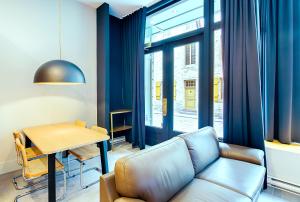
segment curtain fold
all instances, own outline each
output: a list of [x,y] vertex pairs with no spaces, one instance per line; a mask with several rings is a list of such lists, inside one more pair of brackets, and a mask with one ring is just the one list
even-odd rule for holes
[[244,1],[236,0],[222,0],[222,7],[223,23],[222,27],[223,35],[222,43],[223,47],[224,89],[224,141],[226,142],[264,150],[264,139],[262,113],[262,105],[260,79],[259,56],[259,52],[258,45],[259,45],[257,21],[257,10],[258,6],[255,0]]
[[[222,17],[223,21],[222,25],[223,39],[222,37],[223,55],[224,92],[224,142],[234,144],[260,149],[265,152],[262,107],[262,103],[260,79],[260,62],[259,57],[260,53],[259,48],[260,44],[259,13],[259,6],[258,1],[254,0],[240,1],[242,0],[222,0]],[[264,188],[267,189],[267,173],[264,182]],[[266,166],[266,158],[265,163]]]
[[261,1],[261,27],[262,49],[261,56],[262,64],[261,68],[262,76],[262,92],[263,98],[264,118],[266,139],[270,141],[277,139],[283,143],[300,142],[300,94],[299,90],[300,84],[300,38],[300,17],[299,13],[300,9],[300,1],[286,0],[269,0],[267,1]]
[[124,87],[123,92],[124,105],[128,108],[132,108],[132,141],[133,147],[138,147],[141,149],[145,149],[145,107],[144,84],[144,44],[145,32],[146,12],[146,8],[141,8],[141,9],[128,16],[123,19],[122,30],[122,55],[122,62],[124,79],[123,84]]

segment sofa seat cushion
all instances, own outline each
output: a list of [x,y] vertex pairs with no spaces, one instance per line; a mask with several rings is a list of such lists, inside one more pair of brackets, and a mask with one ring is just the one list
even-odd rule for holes
[[116,188],[119,194],[124,197],[137,198],[149,202],[160,202],[167,201],[194,178],[195,174],[189,153],[184,140],[178,137],[175,137],[156,146],[151,147],[151,148],[136,152],[135,154],[124,157],[118,160],[115,165],[115,176]]
[[186,133],[179,136],[180,137],[184,139],[187,145],[193,164],[195,171],[196,175],[200,172],[213,162],[219,158],[219,144],[217,140],[215,130],[211,127],[208,126],[201,129],[195,132],[190,133]]
[[241,161],[231,159],[223,158],[221,157],[202,172],[197,175],[196,174],[196,178],[202,179],[230,189],[237,192],[249,197],[249,198],[254,199],[256,194],[261,190],[263,184],[265,172],[265,167]]
[[183,189],[174,196],[170,201],[171,202],[251,202],[250,198],[247,197],[241,194],[213,183],[207,181],[205,180],[195,179],[190,183]]

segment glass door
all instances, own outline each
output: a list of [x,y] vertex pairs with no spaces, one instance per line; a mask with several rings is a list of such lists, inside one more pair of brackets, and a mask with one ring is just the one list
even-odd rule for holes
[[185,39],[175,42],[166,44],[161,47],[145,54],[145,114],[146,136],[146,143],[152,145],[156,144],[171,138],[176,135],[181,133],[194,131],[199,128],[199,76],[201,59],[200,48],[202,37],[200,36]]
[[146,136],[146,143],[152,145],[167,140],[168,138],[167,134],[168,134],[166,125],[167,125],[166,115],[166,111],[164,103],[166,90],[165,88],[166,84],[164,77],[165,73],[165,69],[164,65],[165,55],[163,50],[155,50],[155,51],[145,54],[145,59],[144,63],[145,67],[145,114]]
[[198,130],[198,119],[199,113],[198,109],[199,97],[199,59],[200,61],[199,52],[199,41],[190,43],[174,47],[173,50],[173,67],[174,71],[173,78],[174,93],[173,98],[173,131],[178,132],[190,132]]
[[163,51],[157,51],[145,55],[145,122],[146,126],[158,128],[163,128],[163,110],[162,106],[163,96]]

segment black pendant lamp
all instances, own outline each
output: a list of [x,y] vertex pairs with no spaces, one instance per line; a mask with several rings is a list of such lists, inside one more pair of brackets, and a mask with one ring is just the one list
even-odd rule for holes
[[41,65],[35,73],[34,79],[34,83],[39,84],[53,84],[60,85],[77,84],[81,84],[85,83],[85,78],[83,73],[79,67],[72,63],[64,60],[51,60]]
[[59,27],[59,45],[60,59],[58,60],[52,60],[45,63],[41,65],[35,73],[34,78],[34,83],[39,84],[60,85],[65,85],[82,84],[86,83],[84,74],[80,68],[74,64],[68,61],[64,60],[61,59],[61,46],[61,0],[57,0],[59,1],[59,23],[58,21]]

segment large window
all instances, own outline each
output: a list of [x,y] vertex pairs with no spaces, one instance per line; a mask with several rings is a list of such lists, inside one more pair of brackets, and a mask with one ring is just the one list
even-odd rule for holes
[[146,23],[146,32],[145,43],[148,44],[172,37],[178,35],[185,33],[204,27],[204,0],[183,0],[175,4],[151,15],[147,16]]
[[148,54],[145,55],[145,123],[147,126],[162,127],[163,120],[162,113],[162,93],[163,67],[162,69],[163,61],[163,55],[161,51],[157,51],[159,52],[155,52]]
[[[173,55],[174,71],[173,80],[176,81],[176,99],[173,100],[173,123],[174,131],[185,132],[190,132],[194,131],[198,129],[198,97],[199,65],[199,42],[194,42],[194,43],[178,46],[174,48],[174,57]],[[187,58],[187,52],[189,53]]]
[[[212,123],[219,138],[223,137],[223,91],[224,86],[222,66],[221,27],[221,0],[182,0],[167,6],[157,4],[147,17],[146,21],[145,46],[145,94],[146,132],[153,141],[162,141],[180,133],[195,131],[199,128]],[[213,85],[213,114],[208,109],[212,102],[208,91]],[[207,23],[212,24],[212,29],[200,29],[205,27],[204,20],[207,16]],[[208,34],[213,38],[213,43],[204,43]],[[209,18],[211,10],[209,10],[212,2],[214,6],[213,15],[213,19]],[[208,66],[212,54],[214,63],[209,68]],[[214,71],[213,80],[210,74],[213,71],[207,71],[208,68]],[[212,49],[215,51],[213,53],[205,52]],[[213,116],[213,123],[209,120]],[[152,13],[155,9],[156,13]]]
[[214,22],[220,22],[221,20],[221,0],[214,0]]
[[222,54],[221,33],[221,29],[218,29],[214,31],[214,81],[213,85],[214,97],[213,96],[214,102],[214,110],[213,119],[214,123],[213,124],[218,136],[218,137],[222,138],[223,136],[223,107],[224,87],[222,59]]
[[[213,40],[214,48],[213,46],[214,51],[213,56],[214,58],[214,62],[213,66],[214,70],[213,91],[214,91],[213,96],[214,105],[213,116],[213,125],[219,138],[223,138],[223,109],[224,85],[223,74],[222,53],[222,44],[221,40],[222,32],[219,26],[217,29],[215,26],[215,30],[213,32]],[[214,0],[214,22],[217,23],[221,21],[221,0]]]

